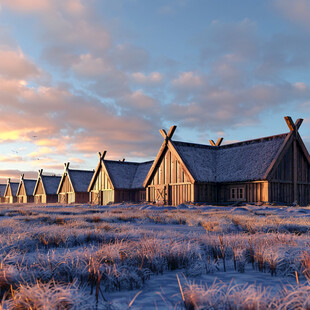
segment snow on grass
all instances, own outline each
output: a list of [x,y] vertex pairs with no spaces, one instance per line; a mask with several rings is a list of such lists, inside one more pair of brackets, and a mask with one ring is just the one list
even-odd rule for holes
[[[147,205],[133,205],[127,204],[107,206],[71,205],[26,205],[0,205],[0,296],[7,309],[40,308],[41,303],[49,304],[49,298],[64,300],[64,309],[81,308],[86,293],[89,297],[83,307],[104,309],[139,305],[143,308],[151,307],[149,302],[150,294],[160,292],[160,286],[145,294],[148,283],[177,271],[182,272],[187,279],[194,279],[183,283],[186,304],[178,294],[178,300],[172,297],[172,290],[159,293],[164,308],[177,308],[252,309],[263,309],[272,305],[276,308],[291,309],[291,305],[308,304],[308,288],[303,293],[301,287],[306,287],[310,276],[310,237],[310,209],[263,206],[226,207],[204,206],[159,207]],[[266,289],[271,279],[282,282],[286,279],[291,286],[279,284],[277,292]],[[206,283],[205,277],[213,279],[227,275],[224,282]],[[125,304],[112,297],[113,292],[118,292],[118,296],[127,296]],[[173,282],[173,289],[179,292],[176,277]],[[264,279],[259,286],[249,280]],[[231,283],[232,275],[243,281]],[[130,304],[134,297],[141,289],[141,294]],[[297,286],[296,274],[301,285]],[[140,304],[142,299],[147,306]],[[32,293],[36,289],[38,294]]]

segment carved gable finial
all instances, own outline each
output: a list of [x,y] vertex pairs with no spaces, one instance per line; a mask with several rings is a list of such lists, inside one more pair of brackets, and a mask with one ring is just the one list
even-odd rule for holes
[[220,146],[224,138],[222,137],[221,137],[217,140],[216,144],[213,140],[209,140],[209,141],[212,147],[213,146]]
[[105,156],[107,152],[108,151],[103,151],[102,153],[100,152],[97,153],[99,157],[99,161],[104,160]]
[[170,140],[172,137],[177,127],[178,126],[175,125],[171,126],[167,134],[166,131],[163,129],[159,130],[159,131],[165,140]]
[[294,131],[296,131],[297,132],[301,125],[303,121],[304,120],[300,118],[296,120],[295,124],[290,116],[285,116],[284,118],[291,132]]

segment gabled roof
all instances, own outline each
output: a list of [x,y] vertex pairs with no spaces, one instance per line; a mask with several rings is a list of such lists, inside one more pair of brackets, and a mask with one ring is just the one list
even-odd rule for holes
[[68,171],[69,177],[71,181],[73,187],[76,193],[77,192],[87,192],[87,190],[91,180],[94,173],[94,171],[78,170],[69,169]]
[[125,162],[108,160],[104,160],[104,164],[108,173],[114,188],[121,189],[134,189],[143,188],[143,182],[153,162],[154,161],[145,162],[141,163],[131,162]]
[[120,161],[106,160],[104,159],[106,151],[102,153],[104,154],[99,153],[99,162],[88,187],[88,191],[90,191],[93,184],[96,180],[96,178],[102,166],[106,171],[114,189],[136,189],[143,188],[143,182],[149,170],[153,163],[153,161],[144,162],[140,163],[136,162],[130,162]]
[[41,177],[44,189],[46,194],[49,195],[53,194],[57,194],[57,191],[61,178],[60,176],[50,176],[42,175]]
[[[26,195],[28,196],[32,196],[34,189],[35,185],[36,187],[36,182],[38,181],[34,180],[22,179],[24,180],[20,181],[24,183]],[[21,182],[19,186],[17,193],[19,193],[19,188],[20,190]]]
[[172,126],[168,134],[163,130],[159,130],[165,139],[155,160],[144,182],[144,186],[147,186],[168,148],[177,158],[181,165],[188,174],[191,182],[236,182],[245,181],[264,180],[268,179],[272,171],[277,165],[294,139],[298,142],[305,156],[310,165],[310,156],[298,132],[303,119],[298,119],[295,124],[290,117],[284,117],[290,129],[289,133],[272,136],[220,146],[222,140],[220,138],[216,144],[211,139],[211,146],[170,140],[177,126]]
[[0,197],[3,197],[7,186],[7,184],[0,184]]
[[20,180],[16,195],[19,195],[20,193],[21,188],[22,184],[24,184],[25,192],[26,196],[32,196],[33,194],[34,189],[36,184],[36,180],[26,179],[24,179],[24,174],[22,174]]
[[141,188],[143,187],[143,183],[153,163],[153,161],[147,161],[149,162],[140,163],[137,168],[132,184],[132,188]]
[[19,183],[9,181],[11,180],[9,179],[8,178],[8,183],[7,183],[4,195],[5,197],[7,194],[8,189],[10,186],[12,195],[13,196],[15,197],[16,195],[19,184]]
[[69,162],[65,164],[65,169],[58,187],[57,194],[60,192],[60,189],[66,175],[68,175],[70,181],[73,189],[76,192],[87,192],[88,188],[94,173],[94,171],[90,170],[83,170],[69,169]]
[[42,181],[43,188],[46,195],[58,194],[57,193],[57,191],[61,178],[60,176],[54,176],[44,175],[42,174],[43,170],[42,168],[39,172],[38,178],[36,182],[35,189],[34,187],[33,195],[35,195],[36,190],[39,184],[40,180]]
[[187,167],[196,182],[234,182],[239,181],[262,180],[267,170],[287,136],[287,134],[280,135],[237,143],[217,147],[173,141],[173,145]]

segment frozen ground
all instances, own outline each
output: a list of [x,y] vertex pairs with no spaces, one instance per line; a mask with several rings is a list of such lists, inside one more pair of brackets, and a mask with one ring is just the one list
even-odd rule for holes
[[310,276],[310,208],[265,206],[220,207],[210,206],[197,206],[161,207],[150,205],[133,205],[127,204],[104,206],[74,205],[66,206],[56,205],[2,205],[0,207],[0,297],[2,309],[195,309],[310,309],[310,289],[308,283]]

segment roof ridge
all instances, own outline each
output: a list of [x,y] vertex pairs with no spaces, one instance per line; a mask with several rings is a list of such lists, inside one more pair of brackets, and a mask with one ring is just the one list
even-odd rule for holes
[[284,133],[282,134],[281,134],[269,136],[258,138],[248,140],[240,141],[232,143],[219,146],[215,147],[210,145],[204,144],[195,143],[182,141],[173,141],[173,143],[181,144],[189,146],[211,149],[216,150],[224,148],[232,147],[240,145],[248,144],[254,142],[258,142],[266,140],[270,140],[280,138],[286,136],[287,136],[288,133]]
[[230,144],[222,145],[218,147],[217,148],[217,149],[226,148],[242,145],[246,145],[255,142],[253,143],[258,143],[264,141],[268,141],[284,137],[288,135],[288,133],[283,133],[285,134],[281,134],[264,137],[253,139],[243,141],[235,142]]
[[70,168],[66,171],[72,171],[85,172],[89,172],[93,173],[94,171],[93,170],[89,170],[77,169],[73,169]]
[[137,165],[149,163],[153,161],[153,160],[142,162],[136,162],[126,161],[112,160],[108,160],[104,159],[103,161],[105,162],[109,162],[121,164],[130,164]]

